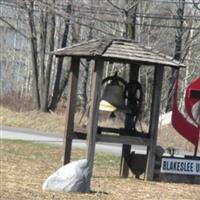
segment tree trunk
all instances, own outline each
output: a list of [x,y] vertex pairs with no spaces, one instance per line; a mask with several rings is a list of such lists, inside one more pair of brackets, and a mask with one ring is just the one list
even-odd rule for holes
[[[183,26],[184,20],[183,18],[184,14],[185,0],[179,0],[179,8],[177,10],[177,15],[178,23],[179,23],[178,27],[176,31],[175,42],[175,48],[174,59],[178,60],[178,62],[181,58],[182,50],[182,40],[184,32]],[[165,111],[166,112],[168,112],[172,110],[172,106],[173,88],[175,81],[177,77],[176,76],[176,69],[172,68],[171,69],[171,74],[169,79],[169,83],[170,87],[168,91],[168,98],[167,105]]]
[[[48,111],[49,90],[50,80],[52,66],[53,56],[52,54],[48,56],[48,59],[46,67],[46,73],[43,75],[45,76],[43,88],[42,103],[41,107],[41,111],[46,112]],[[55,25],[55,15],[56,14],[52,13],[50,23],[50,27],[49,44],[49,50],[50,52],[54,50],[54,43]],[[52,3],[55,3],[55,0],[53,0]]]
[[[54,111],[56,108],[58,102],[64,89],[62,88],[66,86],[68,78],[68,76],[64,78],[65,80],[61,85],[61,79],[63,63],[63,57],[59,57],[58,60],[56,76],[53,92],[52,98],[51,101],[49,108],[50,110]],[[68,36],[69,32],[69,24],[70,20],[68,19],[66,22],[64,31],[62,41],[61,48],[66,47],[67,43]],[[67,11],[70,15],[71,13],[71,4],[68,4],[67,9]]]
[[40,31],[40,37],[38,41],[39,42],[38,47],[39,45],[39,55],[37,55],[41,58],[39,60],[40,62],[38,68],[40,65],[40,96],[41,106],[40,110],[42,111],[46,111],[44,103],[45,99],[44,100],[45,84],[45,55],[46,49],[47,31],[47,23],[48,19],[47,12],[46,10],[41,9],[40,18],[40,28],[39,33]]
[[28,17],[30,29],[31,47],[31,57],[33,72],[33,95],[35,102],[36,109],[39,110],[41,105],[40,102],[39,85],[39,80],[38,82],[39,77],[38,68],[38,62],[37,45],[37,41],[36,28],[35,26],[33,13],[34,7],[34,2],[31,2],[30,5],[30,9],[28,11]]
[[[89,71],[90,61],[85,61],[87,62],[84,62],[83,66],[84,68],[82,86],[82,100],[81,105],[82,113],[83,117],[86,111],[87,112],[88,97],[87,94],[87,88],[89,77]],[[94,21],[91,21],[90,24],[89,33],[87,37],[87,40],[91,40],[93,37],[93,28],[92,28],[94,25]],[[90,5],[89,4],[90,8],[91,12],[92,12],[92,8],[94,4],[94,0],[90,0],[88,1]],[[95,17],[94,15],[93,18]]]

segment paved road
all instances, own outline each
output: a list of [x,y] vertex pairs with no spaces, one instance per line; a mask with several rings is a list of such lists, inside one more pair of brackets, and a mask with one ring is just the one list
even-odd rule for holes
[[[5,127],[1,127],[0,134],[0,139],[7,139],[18,140],[31,141],[39,143],[45,143],[55,145],[62,145],[63,141],[63,137],[61,135],[41,133],[29,130],[30,129],[20,129]],[[96,146],[96,151],[99,152],[106,152],[113,153],[119,155],[121,154],[121,145],[119,144],[101,143],[97,143]],[[72,148],[80,148],[85,149],[86,147],[86,141],[75,139],[77,140],[73,140]],[[133,145],[132,149],[138,153],[143,154],[145,154],[146,150],[146,146],[137,145]]]

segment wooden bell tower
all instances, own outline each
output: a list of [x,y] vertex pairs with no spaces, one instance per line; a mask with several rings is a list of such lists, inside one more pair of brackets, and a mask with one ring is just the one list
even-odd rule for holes
[[[122,150],[122,158],[120,174],[124,177],[128,177],[128,168],[125,157],[130,154],[131,145],[135,144],[138,145],[144,145],[147,149],[147,162],[146,167],[145,180],[153,180],[155,161],[155,155],[157,140],[158,124],[160,103],[164,70],[166,66],[178,69],[185,66],[184,65],[162,54],[155,52],[151,49],[140,45],[132,40],[128,40],[111,38],[100,38],[102,39],[93,40],[70,47],[59,49],[53,52],[58,57],[63,57],[67,56],[71,58],[70,74],[69,78],[68,87],[67,108],[66,113],[64,151],[64,164],[70,162],[72,142],[72,140],[77,138],[82,139],[87,139],[87,144],[86,157],[89,162],[90,178],[92,177],[93,164],[95,153],[95,146],[96,142],[101,142],[118,143],[123,145]],[[148,132],[139,134],[132,130],[131,123],[131,118],[127,115],[125,120],[125,124],[124,128],[116,129],[110,129],[106,127],[99,127],[98,124],[99,106],[104,66],[104,62],[116,62],[118,63],[129,64],[130,71],[129,76],[129,81],[138,81],[138,74],[141,66],[149,66],[154,68],[154,75],[152,99],[151,112]],[[89,115],[89,122],[87,128],[84,130],[77,130],[74,120],[77,89],[77,84],[79,75],[80,61],[81,57],[90,60],[94,60],[95,64],[92,70],[91,101],[91,105]],[[118,135],[112,135],[101,134],[104,132],[111,132],[118,133]]]

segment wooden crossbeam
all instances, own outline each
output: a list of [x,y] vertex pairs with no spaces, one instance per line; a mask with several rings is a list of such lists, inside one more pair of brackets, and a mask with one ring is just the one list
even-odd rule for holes
[[[97,134],[96,137],[96,142],[114,143],[130,145],[142,145],[149,146],[150,144],[150,140],[149,138],[134,136],[125,136],[107,135]],[[80,139],[85,140],[87,136],[87,134],[82,132],[74,132],[72,136],[73,139]]]

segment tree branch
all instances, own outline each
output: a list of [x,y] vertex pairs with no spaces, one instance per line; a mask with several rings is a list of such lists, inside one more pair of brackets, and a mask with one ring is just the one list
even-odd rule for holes
[[111,0],[107,0],[108,3],[115,8],[120,11],[124,10],[123,9],[114,4]]
[[[46,7],[50,9],[48,10],[50,10],[56,14],[58,15],[56,16],[60,16],[66,19],[69,19],[70,17],[71,16],[64,11],[63,12],[60,10],[57,11],[55,7],[53,7],[47,3],[43,3],[42,1],[39,1],[40,5]],[[92,28],[92,29],[102,33],[106,35],[112,36],[114,35],[110,33],[105,31],[100,28],[94,27],[85,23],[81,22],[78,22],[72,18],[71,17],[71,21],[80,25],[90,28]]]
[[194,7],[198,9],[199,11],[200,9],[200,0],[193,0],[193,3]]
[[27,35],[21,32],[21,31],[16,28],[10,23],[2,17],[0,17],[0,20],[6,24],[12,29],[18,33],[22,36],[27,39],[30,39]]

